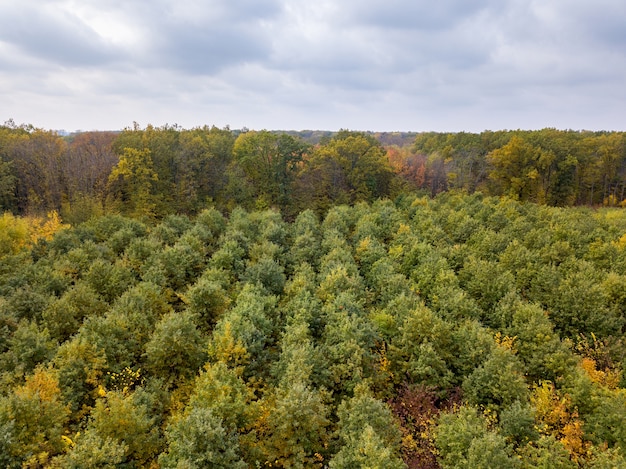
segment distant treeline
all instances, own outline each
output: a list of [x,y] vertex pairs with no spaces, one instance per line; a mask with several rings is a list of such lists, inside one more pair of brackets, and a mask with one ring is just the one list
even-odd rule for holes
[[334,205],[374,200],[418,189],[426,190],[432,195],[451,189],[499,195],[551,205],[620,205],[624,199],[626,183],[626,149],[623,132],[579,132],[554,130],[469,133],[396,133],[302,131],[298,132],[253,131],[211,127],[185,129],[175,126],[141,128],[137,125],[119,132],[86,132],[66,136],[10,121],[0,127],[0,210],[22,215],[59,211],[66,221],[78,222],[107,213],[119,213],[144,219],[158,219],[170,213],[196,214],[208,205],[227,211],[238,205],[251,209],[277,207],[290,219],[307,207],[323,213]]
[[187,130],[176,126],[129,128],[119,132],[85,132],[63,137],[54,132],[8,123],[0,128],[0,209],[18,214],[36,214],[57,210],[71,223],[108,213],[119,213],[143,219],[160,218],[169,213],[196,214],[208,204],[227,211],[238,205],[248,208],[278,207],[288,216],[308,207],[323,211],[335,204],[374,200],[392,195],[395,176],[383,146],[373,134],[344,131],[320,136],[320,143],[313,145],[298,136],[284,132],[246,131],[205,127]]
[[402,166],[401,173],[412,176],[418,186],[429,188],[433,194],[455,188],[473,192],[478,190],[491,195],[506,195],[518,200],[558,206],[585,205],[618,205],[624,200],[626,181],[626,149],[624,132],[613,132],[565,131],[553,129],[544,129],[537,131],[506,131],[474,133],[423,133],[418,135],[412,148],[412,155],[398,151],[390,156]]

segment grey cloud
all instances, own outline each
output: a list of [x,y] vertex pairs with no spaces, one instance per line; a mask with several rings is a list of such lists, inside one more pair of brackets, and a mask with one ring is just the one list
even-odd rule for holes
[[228,66],[247,61],[264,60],[269,56],[271,49],[269,42],[260,31],[251,28],[247,28],[243,25],[211,24],[194,27],[183,24],[169,24],[163,26],[160,32],[160,36],[153,44],[152,59],[156,65],[169,68],[175,68],[187,73],[198,74],[212,74]]
[[112,60],[117,51],[76,17],[62,10],[56,10],[54,15],[47,14],[42,9],[35,6],[17,4],[0,6],[0,40],[13,45],[25,53],[56,64],[74,66],[99,64]]
[[361,22],[366,25],[380,27],[386,29],[421,29],[426,30],[449,29],[459,22],[464,21],[479,14],[486,9],[498,9],[507,2],[501,0],[440,0],[436,1],[414,0],[388,0],[383,2],[378,0],[363,0],[365,1],[351,3],[345,10],[345,21],[350,22],[354,21]]
[[[543,126],[599,128],[620,121],[626,98],[622,80],[626,73],[626,4],[621,0],[543,0],[442,0],[427,3],[422,0],[251,0],[108,0],[105,11],[122,24],[128,36],[102,37],[65,6],[67,0],[57,0],[58,12],[41,6],[37,0],[21,0],[13,6],[0,6],[0,79],[7,118],[22,115],[28,107],[34,115],[61,116],[61,107],[75,120],[96,118],[83,113],[87,103],[99,109],[99,119],[160,123],[176,121],[188,126],[203,124],[280,128],[296,126],[314,128],[345,127],[375,130],[414,130],[435,129],[475,130]],[[104,10],[101,0],[80,0],[88,17]],[[44,124],[72,129],[72,124]],[[95,124],[85,123],[75,127],[92,128]]]
[[573,15],[575,14],[573,22],[576,26],[577,30],[586,33],[586,37],[592,40],[595,46],[597,45],[619,51],[622,55],[625,53],[626,41],[626,3],[620,2],[607,5],[592,3],[574,10]]
[[[371,27],[365,20],[357,18],[343,24],[341,28],[324,28],[324,34],[303,36],[290,31],[283,41],[279,41],[275,46],[274,59],[270,66],[297,74],[304,80],[310,80],[321,85],[349,89],[353,87],[370,90],[388,88],[393,86],[398,76],[419,72],[424,74],[437,73],[442,69],[450,73],[458,73],[481,66],[489,61],[494,47],[493,40],[483,32],[480,25],[458,23],[449,25],[449,30],[396,28]],[[367,10],[368,3],[362,7]]]
[[162,1],[153,7],[144,6],[144,14],[140,20],[142,25],[149,30],[149,49],[143,58],[148,66],[160,68],[176,69],[183,73],[212,75],[227,67],[249,61],[265,61],[271,52],[270,39],[264,29],[264,23],[273,20],[281,10],[280,4],[273,0],[254,1],[250,0],[229,1],[222,0],[204,3],[193,2],[193,10],[187,11],[185,2],[174,2]]

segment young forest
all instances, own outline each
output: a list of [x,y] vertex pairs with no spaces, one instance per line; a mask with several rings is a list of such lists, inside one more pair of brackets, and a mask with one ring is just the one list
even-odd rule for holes
[[626,133],[580,132],[555,130],[458,133],[281,132],[137,125],[119,132],[83,132],[67,136],[8,121],[0,131],[0,467],[37,469],[376,468],[608,469],[626,467]]

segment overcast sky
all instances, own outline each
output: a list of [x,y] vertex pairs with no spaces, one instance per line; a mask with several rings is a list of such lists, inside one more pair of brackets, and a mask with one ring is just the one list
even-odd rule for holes
[[340,129],[387,131],[471,131],[554,127],[562,129],[626,130],[626,0],[117,0],[0,0],[0,122],[10,119],[48,129],[85,130],[122,129],[137,121],[141,126],[175,124],[188,128],[205,125],[276,129]]

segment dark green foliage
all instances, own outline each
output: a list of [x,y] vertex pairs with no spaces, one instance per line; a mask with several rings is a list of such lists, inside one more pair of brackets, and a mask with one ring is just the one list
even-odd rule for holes
[[[531,443],[519,449],[518,453],[522,459],[521,464],[521,468],[538,468],[573,469],[578,465],[570,459],[570,455],[563,445],[553,437],[549,436],[548,437],[542,436],[537,442]],[[592,465],[589,467],[596,467]]]
[[233,307],[218,321],[209,344],[209,355],[213,360],[245,366],[245,373],[248,378],[252,376],[265,376],[269,371],[268,366],[272,357],[276,355],[275,344],[280,326],[279,313],[276,303],[276,297],[267,294],[260,286],[246,283],[237,297]]
[[374,327],[366,318],[361,304],[351,295],[347,293],[340,293],[336,299],[325,306],[323,310],[325,324],[320,343],[320,352],[324,358],[327,368],[322,372],[322,384],[329,389],[336,391],[337,395],[353,392],[354,387],[366,379],[372,377],[374,370],[373,362],[374,358],[373,351],[376,339],[376,333]]
[[0,305],[4,315],[17,319],[36,320],[40,320],[44,311],[52,298],[46,295],[29,285],[18,288],[4,298],[6,300]]
[[624,318],[615,314],[608,305],[606,293],[602,286],[604,275],[587,262],[582,261],[564,267],[564,277],[548,302],[548,306],[552,312],[551,316],[556,328],[566,336],[572,336],[578,333],[593,333],[603,337],[615,334],[622,329]]
[[397,381],[406,379],[410,384],[414,383],[436,388],[444,392],[452,386],[454,377],[449,367],[451,363],[454,353],[452,338],[452,325],[438,317],[424,305],[420,304],[409,312],[399,325],[397,336],[392,339],[389,349],[389,358],[391,362],[391,369],[396,376]]
[[209,209],[206,209],[199,213],[196,219],[196,224],[204,227],[212,233],[213,237],[217,239],[222,233],[226,227],[227,221],[220,212],[213,208]]
[[135,279],[130,270],[121,263],[112,264],[102,259],[98,259],[92,263],[90,268],[86,273],[83,278],[92,289],[106,301],[110,303],[112,302],[134,284]]
[[189,311],[198,317],[198,326],[202,329],[207,330],[211,329],[214,325],[226,311],[231,301],[225,288],[228,284],[228,279],[222,270],[207,269],[201,276],[198,281],[189,287],[184,297],[185,302]]
[[120,246],[124,240],[129,240],[134,237],[140,237],[146,234],[147,227],[139,221],[118,215],[111,214],[106,216],[94,218],[85,223],[81,227],[86,236],[96,242],[107,242],[118,255],[122,251],[115,248]]
[[296,138],[286,134],[277,135],[264,130],[259,132],[252,131],[240,134],[234,144],[233,153],[234,163],[238,165],[255,190],[254,196],[260,201],[265,204],[285,206],[289,203],[297,167],[308,149],[308,145]]
[[154,284],[143,282],[138,284],[119,297],[104,317],[90,316],[84,322],[78,335],[93,344],[105,353],[108,365],[112,371],[118,372],[124,368],[141,362],[144,346],[150,338],[156,324],[161,317],[171,310],[171,306],[166,302],[162,290]]
[[517,446],[522,446],[535,441],[539,438],[539,434],[535,426],[535,415],[534,410],[529,404],[518,401],[514,401],[511,405],[503,409],[500,414],[501,428],[502,435]]
[[203,408],[210,409],[214,416],[218,417],[226,430],[233,432],[247,427],[252,423],[253,413],[253,407],[249,405],[254,396],[252,390],[247,387],[245,382],[239,374],[237,370],[230,368],[223,362],[208,364],[197,378],[189,403],[189,408]]
[[102,316],[107,309],[107,305],[103,298],[85,281],[79,281],[59,298],[49,304],[42,316],[42,320],[44,325],[49,331],[52,337],[62,342],[68,339],[79,330],[84,318],[91,316]]
[[[476,194],[445,193],[434,199],[404,195],[395,203],[385,200],[367,204],[369,183],[342,179],[356,205],[329,206],[328,212],[286,212],[289,222],[275,208],[256,211],[233,207],[227,216],[203,203],[200,195],[229,190],[228,181],[213,190],[194,184],[198,161],[188,163],[167,156],[182,140],[172,128],[125,134],[122,138],[139,149],[150,146],[156,170],[170,182],[154,184],[191,194],[184,211],[145,224],[112,214],[60,232],[31,249],[2,257],[0,272],[0,463],[7,467],[327,467],[336,468],[371,467],[620,467],[626,445],[624,355],[626,218],[619,209],[561,209]],[[470,180],[470,167],[444,160],[428,162],[432,170],[455,170],[451,185]],[[343,133],[333,147],[337,153],[365,143],[374,154],[379,150],[365,136]],[[202,159],[203,131],[184,135],[187,155]],[[522,186],[519,197],[537,197],[542,186]],[[165,132],[157,146],[142,141],[150,133]],[[136,199],[153,205],[155,216],[165,215],[166,204]],[[290,178],[305,172],[307,155]],[[294,178],[293,198],[300,190]]]
[[512,307],[515,308],[509,329],[509,335],[516,338],[515,345],[518,357],[525,363],[526,377],[537,382],[544,379],[554,380],[563,375],[574,365],[574,357],[566,345],[560,341],[547,314],[536,305],[519,303]]
[[145,345],[146,368],[148,372],[165,380],[168,384],[172,385],[178,381],[191,379],[196,374],[206,359],[205,343],[195,324],[191,313],[185,312],[178,313],[174,312],[163,317],[156,325],[151,338]]
[[467,377],[463,383],[464,396],[471,405],[482,405],[490,409],[499,410],[510,405],[519,400],[524,401],[527,397],[527,385],[523,373],[524,368],[518,358],[508,349],[502,346],[498,346],[493,349],[491,354],[483,364],[477,368]]
[[143,276],[144,280],[152,282],[164,288],[168,288],[175,291],[180,291],[187,285],[195,280],[204,268],[204,256],[199,252],[189,243],[182,240],[174,245],[165,247],[162,251],[156,253],[148,259],[147,263],[149,266]]
[[175,422],[168,428],[167,437],[169,444],[167,451],[159,457],[159,464],[165,469],[174,469],[179,468],[198,469],[207,467],[229,469],[243,469],[248,466],[241,458],[236,434],[225,430],[219,418],[208,409],[194,407],[185,415]]
[[106,366],[106,357],[104,352],[83,338],[78,337],[62,344],[57,351],[53,361],[55,367],[58,371],[58,378],[61,394],[65,403],[67,403],[71,411],[71,417],[75,424],[88,415],[95,403],[99,386],[103,383]]
[[338,409],[338,434],[341,446],[338,452],[330,461],[330,468],[371,467],[378,467],[388,469],[406,467],[399,456],[400,433],[388,407],[371,396],[366,389],[359,387],[355,392],[355,396],[341,403]]
[[250,262],[241,280],[261,286],[271,294],[277,295],[281,294],[286,280],[283,267],[276,261],[270,258],[264,257],[255,262]]
[[31,373],[37,365],[46,363],[53,357],[54,352],[58,345],[51,337],[47,329],[41,329],[36,323],[27,321],[21,321],[12,335],[7,344],[8,350],[4,354],[0,355],[0,370],[5,373],[11,373],[17,376],[23,376]]
[[329,407],[325,405],[324,394],[308,386],[300,378],[278,386],[273,396],[268,396],[272,406],[267,421],[267,427],[261,429],[260,437],[261,441],[260,445],[266,461],[271,461],[282,467],[319,467],[322,459],[322,453],[326,453],[329,439]]
[[490,431],[484,418],[478,413],[476,408],[463,406],[454,413],[446,413],[441,416],[435,435],[435,443],[440,453],[442,467],[446,469],[456,468],[461,469],[477,467],[494,469],[499,468],[519,468],[519,461],[514,457],[503,436],[496,432]]

